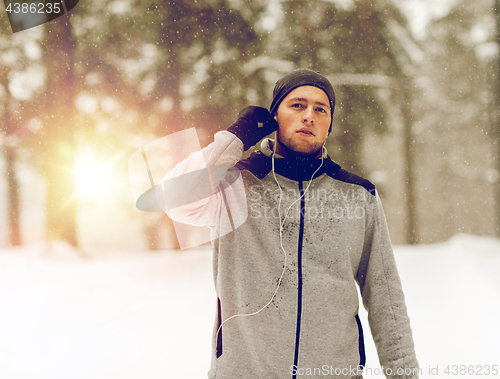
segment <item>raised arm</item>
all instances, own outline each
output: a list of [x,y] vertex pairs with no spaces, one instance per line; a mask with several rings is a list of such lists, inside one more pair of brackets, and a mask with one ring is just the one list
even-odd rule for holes
[[267,109],[259,107],[246,107],[239,115],[237,121],[230,126],[228,130],[216,133],[213,142],[201,151],[193,153],[186,159],[175,166],[165,177],[157,187],[157,200],[163,210],[174,220],[191,225],[215,227],[224,213],[234,208],[233,215],[228,217],[241,218],[246,209],[242,209],[245,195],[239,171],[233,167],[242,157],[243,152],[276,129],[277,125]]

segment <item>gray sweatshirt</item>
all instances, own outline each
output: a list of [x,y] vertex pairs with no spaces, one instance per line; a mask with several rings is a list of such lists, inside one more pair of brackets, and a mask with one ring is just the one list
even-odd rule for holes
[[360,377],[365,363],[363,332],[358,315],[359,303],[356,284],[360,290],[381,365],[387,378],[418,378],[418,368],[409,321],[386,222],[380,200],[373,184],[342,169],[327,156],[325,151],[322,159],[296,157],[284,158],[275,155],[273,170],[272,140],[264,140],[260,150],[241,162],[243,144],[233,133],[223,131],[215,134],[214,142],[199,152],[192,154],[168,173],[157,189],[157,199],[171,219],[187,224],[210,227],[212,237],[214,278],[217,297],[217,312],[214,325],[212,363],[208,377],[220,379],[253,378],[313,378],[317,377],[350,378]]

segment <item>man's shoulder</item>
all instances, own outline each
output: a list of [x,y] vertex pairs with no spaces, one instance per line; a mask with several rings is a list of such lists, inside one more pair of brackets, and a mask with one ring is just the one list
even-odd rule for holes
[[260,151],[255,151],[246,159],[240,161],[236,163],[235,167],[240,170],[244,170],[249,171],[255,176],[260,179],[264,178],[267,174],[271,171],[272,167],[271,159],[264,154]]
[[[375,196],[375,185],[368,180],[343,169],[329,157],[327,157],[324,162],[324,172],[333,179],[346,183],[358,185],[362,187],[372,195]],[[262,179],[272,171],[272,160],[270,158],[260,151],[254,151],[247,159],[241,160],[234,166],[241,171],[249,171],[257,178]]]
[[354,174],[348,171],[343,169],[338,165],[332,166],[326,170],[327,175],[336,180],[347,183],[352,184],[358,185],[362,187],[372,195],[375,196],[376,192],[375,185],[368,180],[360,176]]

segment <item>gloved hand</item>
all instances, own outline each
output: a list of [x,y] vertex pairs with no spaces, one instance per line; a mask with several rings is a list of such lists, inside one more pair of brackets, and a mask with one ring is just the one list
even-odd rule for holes
[[237,121],[226,130],[236,135],[244,144],[244,150],[247,150],[258,142],[263,138],[278,129],[278,124],[266,108],[255,106],[250,106],[245,108],[239,113]]

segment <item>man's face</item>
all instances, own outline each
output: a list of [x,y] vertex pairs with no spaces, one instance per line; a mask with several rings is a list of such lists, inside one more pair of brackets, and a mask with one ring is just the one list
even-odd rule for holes
[[291,91],[279,105],[275,118],[279,125],[276,141],[276,152],[281,155],[286,155],[285,149],[281,146],[282,144],[297,153],[305,155],[321,156],[321,148],[328,134],[331,118],[331,110],[328,95],[322,90],[314,86],[300,86]]

